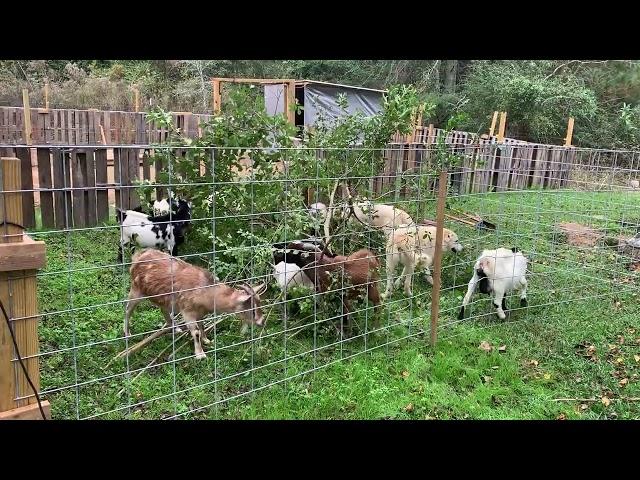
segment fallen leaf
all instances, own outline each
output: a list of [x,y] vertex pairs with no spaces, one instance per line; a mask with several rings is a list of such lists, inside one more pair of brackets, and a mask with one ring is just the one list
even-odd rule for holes
[[624,363],[624,359],[621,357],[619,357],[614,361],[618,364],[620,364]]
[[479,346],[478,348],[488,353],[489,352],[493,349],[493,348],[490,343],[486,341],[482,341]]
[[485,376],[487,375],[483,376],[483,379],[484,383],[489,383],[492,379],[492,377],[490,376]]
[[634,358],[635,362],[639,363],[640,361],[640,355],[634,355]]
[[495,370],[499,369],[499,366],[492,366],[491,368]]
[[405,370],[401,374],[403,378],[407,378],[410,374],[409,372]]
[[499,353],[500,352],[506,352],[506,345],[503,345],[498,348]]
[[529,364],[535,367],[537,367],[539,364],[540,363],[536,360],[531,360],[530,359]]
[[618,338],[618,343],[622,345],[622,343],[623,345],[625,340],[623,336],[619,335]]
[[580,410],[582,410],[583,411],[588,409],[588,405],[586,403],[582,403],[580,406]]
[[414,407],[412,403],[409,403],[405,408],[404,406],[404,410],[409,413],[413,411],[414,409]]
[[624,378],[619,381],[620,388],[621,387],[625,387],[628,383],[628,378]]
[[548,380],[551,379],[551,374],[547,373],[544,374],[544,379]]
[[560,420],[566,420],[566,415],[563,413],[562,413],[555,419]]
[[607,407],[611,404],[611,400],[608,397],[604,396],[601,399],[602,404],[606,407]]
[[583,378],[579,376],[575,378],[576,383],[581,383],[583,379],[581,379]]

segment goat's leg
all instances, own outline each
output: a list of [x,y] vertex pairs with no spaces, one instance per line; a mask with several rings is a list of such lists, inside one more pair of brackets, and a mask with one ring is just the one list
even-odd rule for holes
[[409,264],[405,266],[406,274],[404,284],[404,290],[406,295],[410,297],[412,296],[412,291],[411,286],[413,275],[414,270],[414,266],[413,264]]
[[175,329],[176,333],[181,333],[184,331],[183,330],[180,325],[176,323],[174,326],[174,318],[172,317],[170,308],[163,308],[162,310],[165,319],[165,323],[166,327],[170,328],[172,327]]
[[494,293],[493,304],[496,309],[496,312],[499,318],[503,321],[506,317],[505,310],[506,310],[505,293],[504,291],[498,289],[494,289],[493,295]]
[[368,299],[374,304],[373,315],[372,314],[374,321],[373,325],[376,330],[380,327],[379,309],[374,308],[381,304],[380,295],[376,283],[370,283],[368,286]]
[[479,278],[475,272],[468,285],[468,289],[463,301],[458,317],[459,320],[463,320],[465,312],[465,308],[468,304],[476,289]]
[[123,256],[124,246],[130,244],[127,242],[122,241],[119,243],[118,254],[118,263],[122,263],[123,261]]
[[393,288],[393,275],[397,267],[399,260],[399,254],[395,254],[389,247],[386,253],[386,265],[387,283],[385,293],[383,294],[383,298],[387,298],[391,295]]
[[194,347],[195,355],[196,359],[202,359],[206,358],[206,354],[202,348],[201,339],[201,335],[200,330],[198,326],[198,320],[197,316],[190,312],[183,312],[183,316],[191,334],[194,341]]
[[426,278],[429,284],[433,286],[433,278],[431,274],[431,271],[429,267],[425,267],[425,269],[424,270],[427,276]]
[[520,303],[521,307],[526,307],[528,306],[527,295],[527,289],[528,283],[527,281],[523,276],[520,280],[521,287],[520,292]]
[[143,294],[136,289],[132,287],[130,290],[127,302],[125,314],[123,330],[125,336],[130,336],[129,329],[129,320],[135,308],[139,303],[143,301]]
[[201,339],[203,343],[207,345],[211,343],[211,340],[207,338],[204,323],[203,321],[199,321],[198,324],[201,334]]
[[394,285],[394,289],[398,289],[400,286],[404,278],[406,278],[408,267],[405,265],[403,265],[403,269],[399,277],[395,280]]

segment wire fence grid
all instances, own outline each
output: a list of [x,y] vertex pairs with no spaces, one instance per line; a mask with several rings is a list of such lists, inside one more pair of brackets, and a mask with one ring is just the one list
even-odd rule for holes
[[[464,321],[484,328],[498,323],[491,298],[477,292],[460,319],[460,305],[482,250],[515,247],[527,258],[527,306],[521,306],[518,292],[506,294],[507,321],[529,321],[593,298],[611,302],[622,295],[636,295],[640,255],[640,220],[640,153],[536,145],[452,142],[445,147],[458,161],[448,168],[445,226],[455,237],[444,237],[440,289],[432,289],[429,273],[418,265],[406,292],[400,264],[394,272],[386,271],[390,241],[399,231],[416,240],[417,230],[435,224],[440,146],[430,143],[391,146],[378,152],[361,149],[266,149],[275,163],[236,163],[253,155],[244,148],[173,148],[150,145],[103,146],[0,146],[21,159],[22,189],[2,190],[2,197],[18,192],[22,197],[23,224],[29,237],[46,242],[47,265],[39,271],[24,271],[23,276],[36,276],[38,314],[16,316],[18,297],[11,293],[20,276],[4,276],[10,328],[37,318],[39,350],[21,358],[39,364],[41,397],[50,400],[54,418],[223,418],[230,404],[278,385],[286,390],[295,381],[312,382],[316,371],[379,348],[390,354],[404,342],[426,342],[430,332],[430,306],[434,295],[439,296],[438,331],[441,338],[453,336]],[[235,288],[267,282],[267,290],[259,296],[265,324],[241,328],[242,307],[232,314],[205,314],[203,324],[211,343],[205,346],[206,358],[198,360],[190,333],[166,326],[160,310],[149,302],[139,304],[132,316],[129,336],[122,333],[130,286],[131,251],[125,247],[122,262],[117,259],[123,231],[116,210],[151,210],[153,200],[171,197],[191,202],[190,228],[176,258],[210,271],[222,282]],[[321,237],[333,254],[346,256],[365,248],[378,263],[377,273],[368,272],[361,294],[349,304],[353,278],[338,269],[327,292],[291,285],[283,289],[275,282],[275,245]],[[393,206],[392,223],[403,210],[416,222],[404,230],[373,227],[377,210],[364,208],[366,202]],[[428,251],[426,265],[433,261],[433,249],[399,241],[408,266]],[[184,295],[192,291],[170,272],[170,293]],[[33,402],[33,390],[26,386],[15,389],[14,402]],[[378,305],[366,299],[372,288],[385,297]],[[6,223],[0,227],[4,241],[16,234]],[[309,209],[317,201],[329,207],[322,215]],[[317,270],[302,271],[313,285],[318,283]],[[167,223],[176,226],[182,222],[170,208]],[[131,348],[150,335],[158,337],[140,349]],[[17,379],[20,367],[14,350],[10,359]],[[385,289],[390,272],[395,285],[391,293]],[[456,236],[463,251],[451,251]],[[178,321],[181,315],[174,302],[172,311]],[[360,204],[364,217],[352,209]]]

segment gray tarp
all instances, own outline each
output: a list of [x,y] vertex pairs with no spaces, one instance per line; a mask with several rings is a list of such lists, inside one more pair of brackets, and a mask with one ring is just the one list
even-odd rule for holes
[[[349,114],[360,110],[365,116],[373,116],[382,109],[382,93],[374,91],[346,88],[335,86],[309,83],[305,85],[304,94],[304,126],[312,126],[316,121],[320,109],[330,118],[335,118],[342,113],[336,102],[338,93],[344,93],[347,97]],[[266,110],[269,116],[284,113],[284,85],[265,85],[264,93]]]
[[327,85],[317,84],[308,84],[305,86],[304,99],[304,122],[307,127],[315,124],[320,109],[326,116],[335,118],[339,116],[341,111],[336,102],[338,94],[342,93],[346,95],[348,104],[348,113],[362,112],[366,116],[373,116],[381,110],[382,106],[382,93],[373,91],[356,89],[350,89]]
[[284,97],[284,85],[280,84],[273,85],[265,85],[264,87],[265,105],[267,113],[272,116],[283,113],[284,111],[285,98]]

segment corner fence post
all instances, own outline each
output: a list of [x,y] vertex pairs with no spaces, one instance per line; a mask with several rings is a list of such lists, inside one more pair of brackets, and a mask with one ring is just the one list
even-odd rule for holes
[[[38,346],[38,317],[36,281],[36,270],[45,266],[45,244],[41,241],[35,241],[25,234],[22,227],[23,223],[20,162],[18,158],[4,158],[0,159],[0,300],[8,318],[0,311],[0,419],[41,419],[41,413],[28,378],[31,380],[36,390],[40,389]],[[28,377],[24,373],[13,343],[14,336]],[[41,404],[46,417],[50,418],[50,403],[44,400]]]
[[440,172],[438,183],[438,191],[436,221],[436,234],[433,273],[433,282],[431,300],[431,323],[430,342],[432,347],[435,346],[437,339],[437,332],[441,286],[442,245],[443,239],[444,217],[447,191],[448,173],[445,169]]

